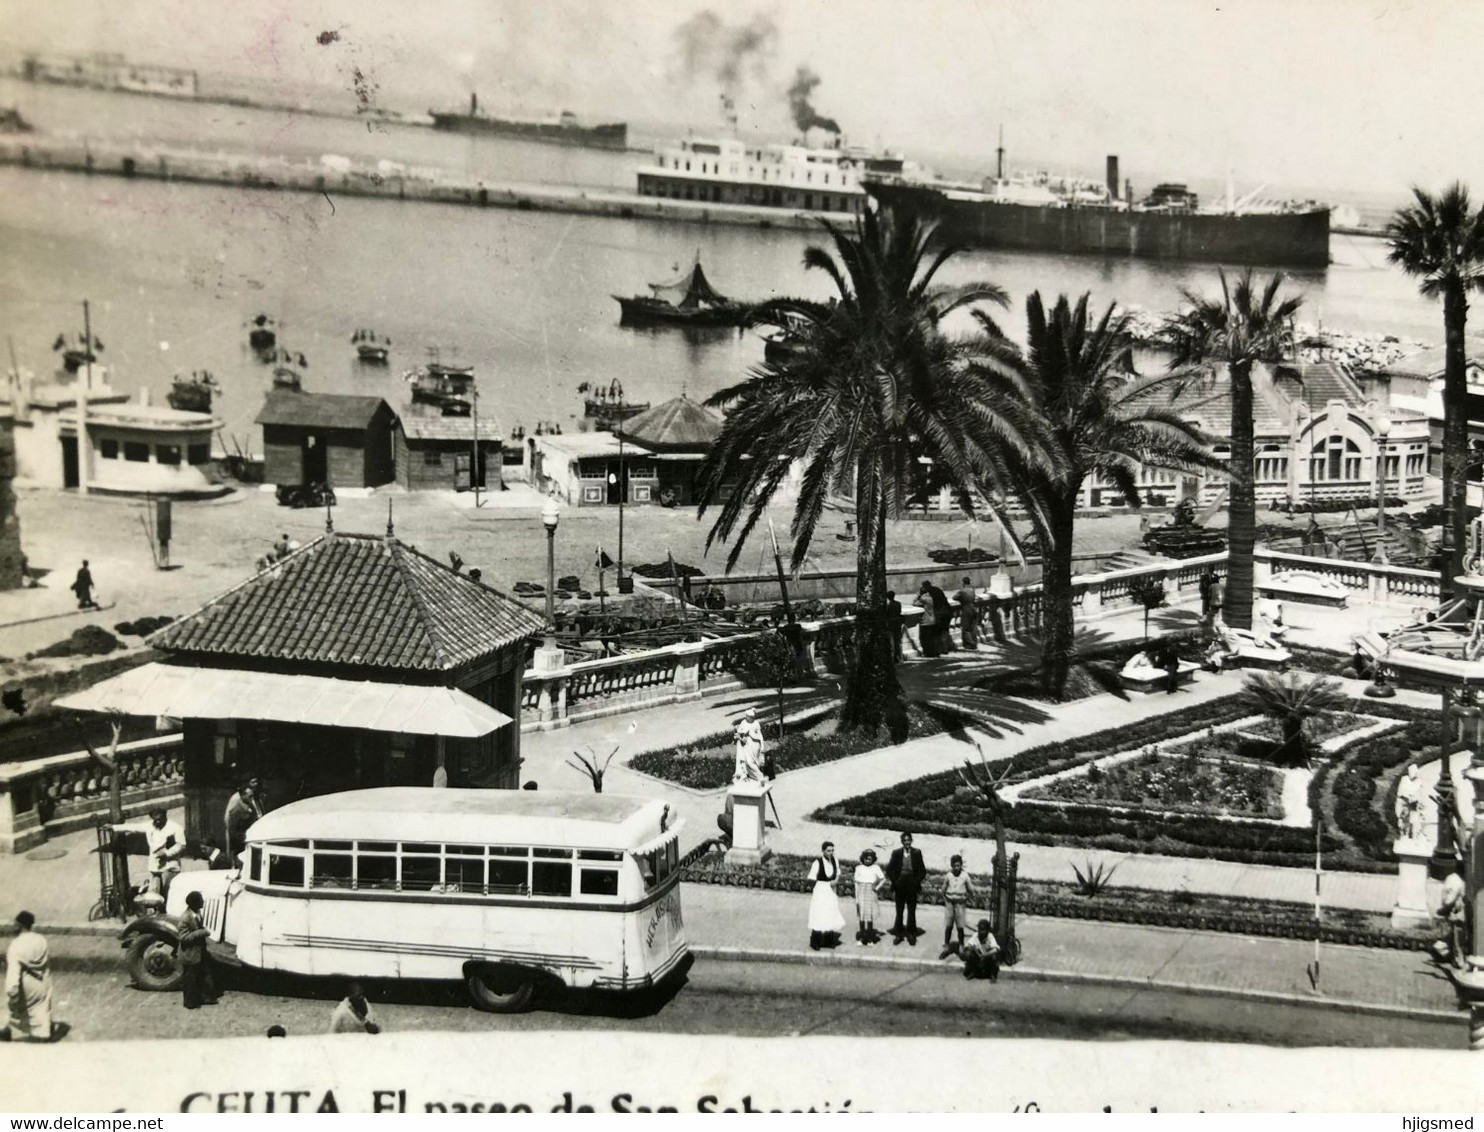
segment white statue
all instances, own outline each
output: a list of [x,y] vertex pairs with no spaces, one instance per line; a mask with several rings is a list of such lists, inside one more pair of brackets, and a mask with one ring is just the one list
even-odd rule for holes
[[749,709],[744,712],[735,729],[736,757],[734,782],[751,781],[764,782],[764,776],[762,771],[763,741],[762,731],[753,711]]
[[1418,774],[1418,767],[1414,764],[1408,766],[1406,776],[1399,781],[1395,804],[1395,812],[1398,834],[1398,839],[1415,839],[1423,836],[1422,788]]

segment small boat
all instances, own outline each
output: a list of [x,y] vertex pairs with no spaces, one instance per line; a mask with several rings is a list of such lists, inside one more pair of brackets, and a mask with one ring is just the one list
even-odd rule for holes
[[780,363],[792,360],[804,350],[803,336],[797,331],[791,328],[779,331],[764,337],[764,357],[767,362]]
[[61,353],[65,370],[69,373],[75,373],[86,364],[96,362],[98,353],[104,349],[101,341],[96,335],[92,336],[90,347],[86,335],[81,333],[71,337],[64,333],[58,335],[53,345],[53,350]]
[[272,386],[276,389],[285,389],[297,391],[302,391],[302,375],[296,370],[287,366],[278,365],[274,368],[272,378]]
[[277,325],[275,320],[264,314],[259,314],[249,322],[248,342],[251,348],[258,351],[265,351],[273,349],[277,344]]
[[441,408],[444,415],[465,416],[471,413],[475,379],[472,366],[450,366],[435,361],[403,375],[411,387],[412,402],[434,405]]
[[387,364],[391,340],[368,329],[358,329],[353,335],[351,341],[357,350],[358,360],[368,364]]
[[210,413],[213,397],[220,387],[212,374],[206,371],[193,371],[189,378],[177,375],[173,378],[172,387],[167,396],[167,401],[172,409],[203,413]]
[[648,410],[651,406],[649,402],[631,403],[626,400],[622,383],[615,378],[606,388],[583,382],[578,388],[578,392],[585,395],[584,404],[584,417],[595,431],[613,431],[618,423]]
[[649,284],[652,296],[614,297],[621,307],[620,325],[629,326],[732,327],[743,325],[753,308],[751,304],[737,302],[722,295],[710,286],[698,259],[690,271],[674,282],[662,284]]

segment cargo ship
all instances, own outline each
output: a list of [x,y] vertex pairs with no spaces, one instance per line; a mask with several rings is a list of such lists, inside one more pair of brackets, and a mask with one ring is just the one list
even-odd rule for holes
[[1229,190],[1224,206],[1202,207],[1197,195],[1182,184],[1160,184],[1138,204],[1126,182],[1120,199],[1117,156],[1108,157],[1106,184],[1070,179],[1055,181],[1043,175],[1006,179],[1001,173],[977,186],[913,180],[899,176],[875,176],[864,179],[864,190],[887,206],[910,209],[939,223],[943,237],[970,247],[1252,265],[1323,268],[1329,264],[1330,206],[1314,201],[1258,200],[1254,192],[1237,201]]
[[477,95],[471,95],[468,113],[452,111],[429,111],[434,129],[469,134],[485,134],[546,143],[621,150],[627,148],[627,123],[608,123],[583,125],[571,111],[563,111],[551,118],[537,119],[491,117],[479,110]]

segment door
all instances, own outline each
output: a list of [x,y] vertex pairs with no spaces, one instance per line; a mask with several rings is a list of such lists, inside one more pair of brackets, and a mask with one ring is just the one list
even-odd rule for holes
[[304,439],[302,465],[305,484],[329,484],[327,450],[322,436],[310,435]]
[[459,452],[454,454],[454,484],[456,491],[465,491],[471,487],[471,455],[466,452]]
[[612,462],[608,464],[607,477],[607,503],[611,505],[617,505],[622,499],[621,493],[622,489],[621,478],[621,465],[616,462]]
[[78,446],[76,437],[62,437],[60,441],[61,447],[64,488],[79,488]]

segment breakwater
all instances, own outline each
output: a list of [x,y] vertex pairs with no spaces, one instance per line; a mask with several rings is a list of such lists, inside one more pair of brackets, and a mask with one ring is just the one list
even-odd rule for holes
[[818,215],[781,209],[668,200],[606,190],[543,184],[502,184],[461,178],[441,170],[411,169],[386,161],[367,167],[341,159],[316,163],[191,150],[92,144],[78,141],[25,135],[0,139],[0,165],[101,176],[214,185],[247,189],[364,197],[471,207],[568,213],[619,218],[811,231],[819,229]]

